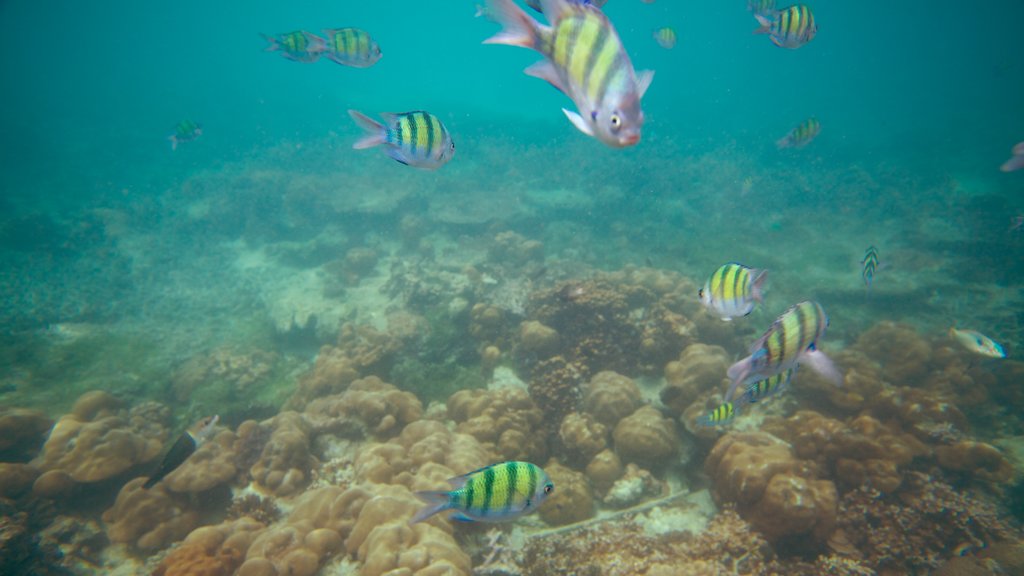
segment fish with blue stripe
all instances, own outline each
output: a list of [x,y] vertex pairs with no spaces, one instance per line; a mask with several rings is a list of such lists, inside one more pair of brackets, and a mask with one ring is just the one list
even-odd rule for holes
[[750,314],[757,302],[761,302],[763,298],[763,286],[767,279],[767,270],[754,269],[732,261],[720,267],[708,278],[703,288],[698,291],[699,300],[709,311],[726,321]]
[[869,246],[865,253],[863,260],[861,261],[862,267],[862,277],[867,290],[870,292],[874,276],[879,264],[878,253],[874,246]]
[[597,7],[567,0],[541,0],[542,11],[551,25],[540,24],[510,0],[487,0],[487,14],[503,26],[501,31],[483,42],[523,47],[539,52],[545,59],[527,68],[526,74],[545,80],[572,99],[578,111],[562,110],[577,129],[611,147],[633,146],[640,141],[644,116],[641,106],[641,99],[651,82],[654,72],[648,71],[637,73],[617,33],[606,15]]
[[781,393],[787,389],[798,367],[794,367],[785,371],[766,379],[758,381],[751,385],[733,402],[725,402],[697,420],[698,424],[702,426],[714,426],[730,422],[747,406]]
[[325,53],[327,58],[341,65],[360,68],[370,67],[382,57],[381,49],[375,40],[364,30],[348,27],[350,28],[325,29],[327,51]]
[[772,42],[777,46],[789,49],[796,49],[810,42],[816,36],[817,26],[813,13],[810,8],[802,4],[798,4],[766,14],[755,13],[755,17],[760,25],[753,34],[768,34]]
[[554,484],[540,467],[528,462],[509,461],[491,465],[448,480],[453,490],[447,491],[423,491],[416,494],[428,504],[410,520],[410,524],[417,523],[443,511],[451,510],[450,519],[473,522],[502,522],[511,521],[536,510],[554,490]]
[[801,148],[807,145],[817,137],[821,131],[821,124],[816,118],[812,117],[802,122],[794,128],[785,136],[776,142],[776,146],[780,149],[789,148]]
[[265,51],[280,51],[285,58],[295,61],[307,63],[314,62],[328,49],[324,39],[309,32],[300,30],[271,36],[260,34],[269,44]]
[[728,369],[727,374],[732,381],[724,399],[730,400],[739,386],[777,375],[798,365],[807,365],[837,386],[842,384],[843,376],[832,360],[817,348],[817,343],[824,335],[829,323],[828,318],[820,304],[812,301],[805,301],[788,308],[751,347],[749,356],[735,363]]
[[363,149],[382,145],[386,154],[398,162],[413,167],[431,170],[436,169],[450,161],[455,154],[455,144],[443,123],[434,115],[424,111],[415,111],[400,113],[381,113],[383,123],[378,122],[355,110],[348,110],[350,115],[356,123],[366,131],[366,135],[352,145],[354,149]]

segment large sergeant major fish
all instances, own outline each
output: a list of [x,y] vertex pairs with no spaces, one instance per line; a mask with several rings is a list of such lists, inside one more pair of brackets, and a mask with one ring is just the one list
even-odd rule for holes
[[220,418],[217,414],[212,416],[203,418],[182,434],[164,457],[157,471],[147,479],[143,485],[143,489],[149,489],[185,462],[212,434],[215,426]]
[[501,522],[514,520],[523,515],[534,511],[554,491],[554,484],[540,467],[528,462],[507,461],[489,466],[449,479],[452,491],[424,491],[416,494],[428,504],[410,520],[410,524],[420,522],[444,510],[452,510],[451,519],[462,521]]
[[615,29],[603,12],[594,6],[566,0],[541,0],[542,11],[551,25],[541,25],[510,0],[488,0],[486,13],[503,26],[502,31],[483,42],[524,47],[540,52],[546,59],[527,68],[526,74],[545,80],[571,98],[576,105],[577,113],[563,108],[565,114],[575,127],[611,147],[627,147],[639,143],[644,117],[640,102],[653,77],[652,71],[636,73]]
[[732,398],[738,386],[757,380],[769,378],[800,364],[805,364],[838,386],[842,384],[843,376],[830,358],[816,348],[818,342],[824,334],[828,325],[828,318],[820,305],[812,301],[804,301],[791,307],[778,317],[769,328],[750,348],[751,355],[731,365],[727,373],[732,382],[725,397],[727,401]]

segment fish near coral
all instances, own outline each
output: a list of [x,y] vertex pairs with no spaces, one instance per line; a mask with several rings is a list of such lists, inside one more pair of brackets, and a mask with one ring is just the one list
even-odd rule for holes
[[158,469],[143,485],[142,489],[149,489],[180,466],[195,452],[197,448],[211,436],[219,418],[218,414],[203,418],[182,434],[164,457]]
[[801,364],[805,364],[838,386],[842,384],[843,376],[830,358],[816,348],[818,341],[823,337],[829,322],[823,309],[817,302],[805,301],[791,307],[778,317],[769,328],[750,348],[751,355],[731,365],[727,372],[731,383],[725,398],[731,399],[738,386],[755,380],[768,378]]
[[758,381],[751,385],[733,402],[726,402],[716,408],[709,413],[697,420],[698,424],[704,426],[713,426],[730,422],[744,408],[750,404],[755,403],[785,391],[788,387],[798,367],[795,367],[763,380]]
[[636,73],[616,31],[604,13],[594,6],[565,0],[541,0],[542,11],[552,26],[541,25],[510,0],[488,0],[486,12],[504,27],[501,32],[487,39],[483,43],[503,44],[527,48],[541,53],[545,59],[527,68],[526,74],[545,80],[572,99],[577,108],[576,112],[563,108],[563,112],[577,129],[609,146],[617,148],[631,146],[639,143],[644,117],[640,102],[653,77],[653,71]]
[[452,510],[451,519],[466,521],[497,522],[511,521],[536,510],[554,490],[554,484],[540,467],[528,462],[508,461],[489,466],[449,479],[452,491],[423,491],[416,494],[428,504],[410,520],[410,524],[417,523],[445,510]]
[[796,49],[811,41],[816,36],[817,28],[813,13],[806,5],[799,4],[765,14],[754,14],[761,27],[755,30],[753,34],[768,34],[772,42],[777,46],[790,49]]
[[366,131],[366,135],[352,145],[354,149],[362,149],[383,145],[386,154],[400,163],[414,167],[431,170],[439,168],[451,160],[455,152],[455,144],[446,128],[435,115],[422,111],[416,111],[401,113],[381,113],[383,123],[378,122],[355,110],[348,110],[349,114],[358,125]]
[[1005,358],[1006,354],[1002,346],[987,336],[976,331],[972,330],[963,330],[952,327],[949,330],[949,335],[966,349],[976,354],[992,358]]
[[702,304],[711,312],[725,321],[750,314],[757,303],[763,300],[762,290],[767,277],[767,270],[754,269],[732,261],[720,267],[708,278],[703,288],[698,291],[698,296]]

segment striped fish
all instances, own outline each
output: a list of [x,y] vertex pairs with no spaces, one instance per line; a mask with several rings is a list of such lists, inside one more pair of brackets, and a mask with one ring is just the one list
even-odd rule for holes
[[839,387],[842,383],[842,375],[832,361],[822,352],[816,349],[817,342],[822,338],[828,325],[828,318],[821,306],[814,301],[805,301],[791,307],[776,319],[771,326],[750,348],[751,355],[731,365],[727,373],[731,383],[725,398],[730,400],[738,387],[757,380],[769,378],[804,363]]
[[594,6],[566,0],[541,0],[541,7],[551,26],[539,24],[510,0],[488,0],[486,12],[503,26],[502,31],[483,42],[524,47],[540,52],[545,59],[527,68],[526,74],[546,80],[573,100],[578,111],[563,110],[570,121],[581,131],[612,147],[632,146],[639,142],[644,118],[640,102],[653,77],[653,71],[636,73],[615,29],[603,12]]
[[798,4],[767,14],[754,14],[761,27],[754,31],[755,34],[768,34],[772,42],[777,46],[790,49],[796,49],[811,41],[817,33],[817,27],[813,14],[810,8],[802,4]]
[[363,149],[383,144],[386,155],[403,164],[424,169],[435,169],[447,163],[454,155],[455,145],[446,128],[436,116],[424,111],[416,111],[401,113],[382,113],[383,123],[378,122],[355,110],[348,110],[350,116],[368,133],[352,146],[356,149]]
[[326,34],[327,58],[339,64],[352,67],[363,68],[370,67],[382,57],[382,53],[378,45],[367,32],[357,28],[339,28],[335,29],[324,29],[322,33]]
[[264,51],[280,51],[285,58],[300,62],[315,62],[327,49],[326,43],[324,39],[312,33],[300,30],[276,35],[275,36],[261,35],[270,44]]
[[767,279],[767,270],[753,269],[734,262],[723,265],[712,274],[698,294],[702,304],[711,312],[726,321],[750,314],[757,302],[761,302],[763,285]]
[[485,467],[450,479],[452,491],[424,491],[416,494],[428,504],[410,520],[410,524],[420,522],[444,510],[454,510],[450,518],[462,521],[502,522],[514,520],[537,509],[554,489],[554,485],[541,468],[529,462],[508,461]]
[[219,415],[213,415],[200,420],[182,434],[172,446],[164,457],[159,467],[147,480],[141,487],[147,490],[155,485],[185,462],[212,434],[219,419]]
[[873,277],[878,266],[878,253],[874,246],[869,246],[861,263],[863,267],[862,270],[862,277],[868,291],[870,291],[873,279]]
[[652,34],[657,43],[663,48],[668,49],[672,49],[675,45],[677,41],[677,36],[675,30],[670,27],[662,27],[664,28],[655,29]]
[[775,12],[775,0],[748,0],[747,9],[756,16],[759,15],[764,16],[771,19]]
[[716,408],[706,415],[697,420],[697,424],[704,426],[713,426],[729,422],[736,416],[749,404],[755,403],[781,393],[787,389],[797,368],[795,367],[750,385],[734,402],[726,402]]
[[821,124],[816,118],[812,117],[804,121],[794,128],[785,136],[776,142],[776,146],[780,149],[789,148],[801,148],[807,145],[819,135],[821,131]]

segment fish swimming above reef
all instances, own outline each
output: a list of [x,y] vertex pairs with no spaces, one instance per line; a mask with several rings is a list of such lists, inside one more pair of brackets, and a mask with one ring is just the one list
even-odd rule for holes
[[172,151],[175,151],[180,143],[193,141],[200,137],[203,131],[201,125],[191,120],[184,120],[177,125],[175,133],[167,138],[171,143]]
[[1024,142],[1020,142],[1013,147],[1011,158],[1001,165],[1000,170],[1004,172],[1011,172],[1024,168]]
[[486,13],[504,27],[499,33],[487,39],[483,43],[512,45],[532,49],[543,55],[545,59],[525,69],[525,74],[545,80],[572,99],[577,108],[576,112],[563,108],[563,112],[577,129],[611,147],[633,146],[640,141],[644,115],[641,108],[641,99],[652,81],[652,71],[636,73],[615,29],[605,14],[594,6],[562,0],[541,0],[541,8],[551,26],[541,25],[510,0],[487,0]]
[[360,68],[370,67],[382,58],[381,48],[366,31],[356,28],[323,29],[326,39],[327,50],[323,54],[329,59],[341,65]]
[[769,328],[750,348],[751,355],[731,365],[727,372],[731,382],[725,400],[731,399],[737,388],[755,380],[766,379],[799,365],[805,364],[838,386],[842,384],[843,376],[832,360],[817,348],[817,343],[823,336],[829,324],[828,318],[821,306],[814,301],[804,301],[791,307],[778,317]]
[[801,148],[805,146],[815,139],[821,133],[821,124],[817,119],[812,117],[804,121],[794,128],[785,136],[776,142],[776,146],[780,149],[791,148]]
[[966,349],[976,354],[992,358],[1006,358],[1006,354],[1002,346],[987,336],[973,330],[963,330],[952,327],[949,330],[949,335]]
[[652,34],[655,40],[662,48],[671,49],[676,45],[677,37],[675,30],[670,27],[664,27],[653,30]]
[[452,491],[424,491],[416,494],[428,504],[410,520],[410,524],[420,522],[442,511],[452,510],[451,519],[463,521],[499,522],[511,521],[536,510],[554,490],[554,484],[540,467],[528,462],[510,461],[491,465],[450,479]]
[[447,129],[435,115],[422,111],[415,111],[400,113],[381,113],[383,123],[378,122],[355,110],[348,110],[349,114],[357,124],[366,131],[366,135],[352,145],[356,149],[363,149],[382,145],[386,154],[400,163],[414,167],[431,170],[436,169],[450,161],[455,154],[455,145]]
[[862,265],[862,278],[868,291],[870,291],[872,284],[874,275],[879,265],[878,253],[874,246],[869,246],[861,263]]
[[789,49],[796,49],[810,42],[816,36],[817,28],[813,13],[810,8],[802,4],[798,4],[766,14],[755,13],[755,17],[761,26],[753,34],[768,34],[772,42],[777,46]]
[[186,461],[212,434],[219,419],[219,415],[213,415],[202,419],[181,435],[166,454],[156,472],[148,478],[143,485],[143,489],[148,489],[156,484]]
[[260,34],[270,44],[264,51],[280,51],[283,57],[294,61],[307,63],[314,62],[328,49],[324,39],[310,32],[299,30],[272,36]]
[[704,416],[698,419],[697,423],[702,426],[713,426],[728,423],[747,406],[781,393],[787,389],[798,367],[794,367],[790,369],[763,380],[758,381],[751,385],[733,402],[725,402]]
[[757,303],[762,301],[763,286],[767,279],[767,270],[754,269],[732,261],[720,267],[709,277],[704,286],[697,292],[701,303],[711,312],[725,321],[750,314]]

